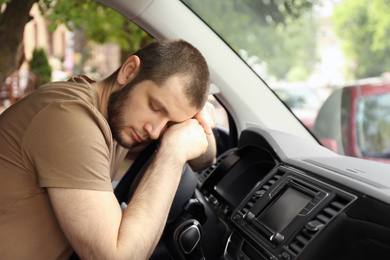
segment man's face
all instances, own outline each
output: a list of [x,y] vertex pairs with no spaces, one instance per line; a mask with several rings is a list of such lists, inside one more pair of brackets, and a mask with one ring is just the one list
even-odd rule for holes
[[161,86],[149,80],[141,82],[132,87],[130,91],[125,90],[112,93],[108,106],[109,115],[108,120],[110,126],[114,137],[120,145],[129,148],[136,143],[146,142],[152,140],[158,139],[169,125],[175,123],[183,122],[193,117],[198,112],[196,108],[191,106],[184,92],[184,81],[178,76],[174,76],[170,78]]

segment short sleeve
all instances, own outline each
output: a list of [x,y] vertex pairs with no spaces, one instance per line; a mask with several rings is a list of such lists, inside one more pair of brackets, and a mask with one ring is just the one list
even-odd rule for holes
[[22,148],[25,154],[25,158],[36,170],[40,187],[54,187],[84,189],[112,191],[110,172],[110,151],[112,144],[111,135],[107,124],[100,114],[91,107],[80,101],[62,101],[53,103],[47,106],[37,114],[28,126],[23,137]]

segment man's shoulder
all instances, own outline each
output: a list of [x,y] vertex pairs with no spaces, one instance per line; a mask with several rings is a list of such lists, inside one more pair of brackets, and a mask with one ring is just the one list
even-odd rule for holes
[[82,80],[78,77],[79,78],[73,78],[67,81],[50,82],[37,88],[36,93],[38,98],[45,96],[54,100],[57,99],[71,100],[72,99],[76,100],[80,100],[91,103],[96,106],[97,105],[98,97],[96,91],[87,80]]

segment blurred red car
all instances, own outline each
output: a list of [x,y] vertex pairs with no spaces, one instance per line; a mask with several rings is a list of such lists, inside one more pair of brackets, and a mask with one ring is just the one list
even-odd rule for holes
[[313,131],[314,134],[324,146],[340,154],[388,163],[390,163],[390,82],[380,82],[372,83],[368,82],[359,84],[348,86],[335,90],[324,103],[317,116]]

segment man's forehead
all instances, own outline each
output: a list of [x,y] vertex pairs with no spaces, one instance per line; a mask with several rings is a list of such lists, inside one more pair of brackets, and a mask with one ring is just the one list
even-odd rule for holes
[[153,105],[157,106],[159,110],[163,112],[171,121],[176,122],[182,122],[187,120],[191,118],[198,112],[197,108],[191,105],[188,99],[184,94],[183,91],[172,91],[172,87],[168,87],[168,90],[162,91],[154,92],[150,94],[150,101],[153,102]]

